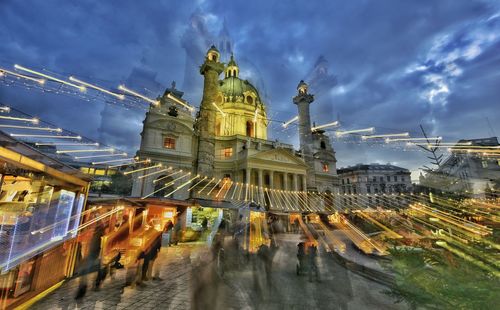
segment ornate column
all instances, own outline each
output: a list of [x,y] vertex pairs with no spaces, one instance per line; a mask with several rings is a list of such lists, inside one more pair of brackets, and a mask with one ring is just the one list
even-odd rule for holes
[[302,177],[302,181],[303,187],[302,185],[303,191],[307,191],[308,190],[307,186],[306,175],[301,175]]
[[258,169],[258,187],[259,199],[260,201],[264,201],[264,195],[262,187],[263,187],[263,171],[262,169]]
[[293,189],[294,191],[298,191],[298,181],[297,174],[293,174]]
[[247,167],[245,171],[246,174],[245,183],[251,184],[251,168],[249,167]]

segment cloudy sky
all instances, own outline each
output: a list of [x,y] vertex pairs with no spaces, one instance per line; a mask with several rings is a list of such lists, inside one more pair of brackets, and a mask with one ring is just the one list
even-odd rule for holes
[[[127,85],[153,97],[159,94],[149,86],[158,83],[165,89],[174,79],[181,90],[185,72],[186,52],[180,41],[190,26],[191,15],[195,12],[202,17],[208,36],[216,37],[225,19],[234,47],[236,57],[249,66],[242,69],[242,76],[259,85],[268,105],[269,116],[277,120],[287,120],[295,115],[296,108],[291,102],[298,81],[306,77],[321,54],[328,60],[328,71],[338,79],[336,86],[323,90],[311,107],[313,121],[320,124],[339,119],[344,130],[372,127],[380,134],[407,131],[418,137],[420,123],[429,134],[442,136],[446,142],[464,138],[481,138],[500,134],[500,7],[497,1],[436,0],[432,1],[383,0],[379,1],[262,1],[65,1],[61,0],[31,1],[1,0],[0,5],[0,67],[10,69],[15,63],[63,77],[74,75],[110,89],[126,81],[137,84]],[[128,150],[137,150],[144,110],[136,109],[126,110],[107,101],[103,96],[90,96],[65,93],[64,88],[41,90],[22,84],[12,85],[0,82],[0,102],[95,139],[106,138],[106,143]],[[426,161],[426,154],[415,150],[377,143],[364,143],[355,138],[334,140],[339,168],[362,162],[392,163],[417,171]],[[298,142],[296,129],[280,130],[276,124],[270,138],[292,143]],[[134,71],[152,72],[151,81],[130,78]],[[193,105],[199,105],[200,93],[194,92],[185,95]],[[103,114],[108,115],[103,124],[101,118]]]

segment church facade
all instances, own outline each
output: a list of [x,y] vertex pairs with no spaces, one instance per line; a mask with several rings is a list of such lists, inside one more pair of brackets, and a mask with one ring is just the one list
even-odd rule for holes
[[[143,123],[140,148],[136,155],[142,158],[148,158],[164,167],[171,167],[176,171],[190,172],[194,176],[221,179],[225,180],[224,184],[236,183],[254,186],[256,191],[261,191],[265,188],[292,191],[313,191],[321,193],[338,193],[335,152],[328,136],[321,131],[312,131],[308,105],[313,102],[313,95],[308,94],[307,85],[302,80],[298,87],[298,95],[292,99],[297,106],[299,114],[300,150],[295,150],[293,145],[268,140],[268,128],[269,122],[266,105],[256,88],[249,81],[240,78],[238,64],[232,55],[227,65],[220,62],[220,52],[213,46],[208,51],[199,72],[204,76],[203,94],[199,112],[194,117],[191,111],[171,100],[172,96],[182,100],[183,93],[175,88],[175,84],[168,88],[160,99],[157,106],[151,105]],[[156,192],[154,196],[162,197],[190,178],[177,180],[175,175],[169,176],[170,172],[163,173],[135,179],[132,195],[140,197],[157,191],[165,184],[172,183],[170,188]],[[168,197],[178,199],[192,198],[196,191],[189,192],[186,186]]]

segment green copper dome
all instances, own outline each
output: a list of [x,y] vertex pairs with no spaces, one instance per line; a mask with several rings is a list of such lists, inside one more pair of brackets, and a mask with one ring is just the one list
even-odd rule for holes
[[[246,92],[253,92],[255,95],[255,103],[260,104],[261,102],[260,96],[256,88],[247,80],[242,80],[237,77],[231,76],[232,77],[227,77],[219,82],[219,90],[223,93],[225,97],[228,97],[227,101],[234,102],[238,102],[237,98],[241,97],[243,102],[247,102],[245,95]],[[229,99],[230,96],[233,99]]]

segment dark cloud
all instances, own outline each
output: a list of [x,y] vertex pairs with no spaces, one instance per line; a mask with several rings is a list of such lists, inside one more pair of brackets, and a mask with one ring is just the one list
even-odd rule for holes
[[[314,122],[323,123],[340,118],[345,129],[375,126],[380,133],[403,129],[419,134],[419,124],[424,124],[429,133],[442,135],[449,140],[486,136],[492,131],[484,126],[484,118],[488,117],[496,134],[500,133],[498,101],[499,29],[499,6],[493,1],[335,1],[199,1],[191,3],[180,1],[25,1],[3,1],[0,7],[0,38],[0,65],[6,68],[18,63],[38,69],[45,69],[63,76],[74,75],[89,79],[109,88],[127,80],[134,68],[144,67],[157,73],[155,79],[167,88],[172,80],[182,81],[184,77],[185,52],[179,42],[196,8],[204,15],[208,31],[217,34],[225,18],[234,41],[236,57],[251,66],[249,79],[264,85],[272,118],[286,120],[294,116],[295,106],[290,102],[298,82],[308,74],[321,53],[328,60],[330,72],[336,76],[338,83],[333,89],[324,89],[311,108]],[[55,95],[0,85],[0,101],[6,103],[83,134],[98,138],[102,112],[105,104],[102,100],[83,101],[74,96]],[[340,166],[363,162],[393,162],[414,169],[425,163],[425,156],[419,152],[405,152],[386,145],[369,146],[339,141],[335,143]],[[128,150],[137,149],[142,110],[122,112],[117,111],[108,120],[105,140],[110,143]],[[272,137],[295,143],[298,137],[290,131],[273,130]],[[197,106],[201,94],[185,94]],[[130,85],[144,91],[145,85]]]

